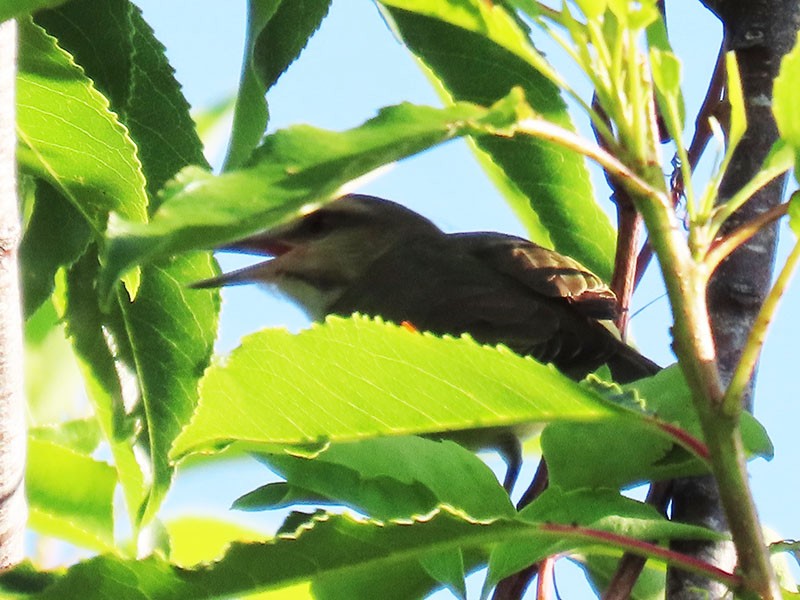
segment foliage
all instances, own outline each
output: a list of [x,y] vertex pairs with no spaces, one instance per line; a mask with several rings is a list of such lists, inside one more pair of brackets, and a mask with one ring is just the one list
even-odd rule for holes
[[[672,52],[655,2],[573,2],[556,11],[532,1],[380,0],[379,9],[447,101],[444,109],[400,103],[346,132],[299,125],[263,136],[269,117],[265,95],[324,21],[329,1],[251,0],[244,65],[224,172],[210,174],[184,98],[159,41],[129,0],[48,2],[0,3],[0,14],[19,18],[18,132],[26,228],[21,252],[29,352],[35,357],[64,333],[72,346],[53,361],[75,361],[86,386],[88,408],[46,385],[33,394],[27,478],[32,529],[99,554],[65,569],[48,572],[29,562],[0,578],[0,590],[14,598],[212,598],[280,589],[328,598],[421,596],[442,585],[463,597],[465,574],[488,565],[486,592],[505,576],[554,554],[588,557],[587,573],[599,583],[609,579],[601,560],[630,551],[751,590],[763,589],[753,572],[725,573],[659,546],[670,539],[720,539],[716,532],[670,521],[644,503],[625,498],[619,490],[630,484],[708,472],[747,495],[742,474],[723,462],[718,407],[742,453],[770,457],[772,449],[764,429],[737,407],[771,316],[800,251],[795,250],[766,305],[731,386],[709,396],[702,343],[709,335],[703,297],[708,275],[745,236],[717,240],[725,220],[763,185],[800,163],[796,91],[800,86],[800,44],[787,57],[775,86],[775,114],[782,137],[757,180],[725,203],[717,204],[720,181],[746,126],[735,61],[728,61],[731,120],[722,163],[699,194],[694,192],[691,168],[682,143],[674,145],[681,165],[690,232],[682,235],[662,165],[656,111],[673,139],[681,140],[684,122],[679,60]],[[210,249],[295,216],[310,202],[328,202],[343,185],[380,167],[435,147],[455,137],[466,137],[535,240],[579,259],[609,281],[614,267],[614,231],[590,189],[586,156],[603,166],[642,215],[665,273],[675,324],[678,367],[621,388],[593,377],[576,384],[547,365],[463,338],[441,338],[365,317],[333,318],[297,335],[271,329],[252,334],[228,357],[212,357],[219,307],[218,291],[188,289],[188,284],[219,273]],[[218,520],[162,527],[159,510],[181,459],[196,469],[216,460],[225,448],[251,451],[285,481],[260,487],[236,501],[236,509],[265,510],[298,505],[349,507],[361,514],[291,513],[278,536],[267,540]],[[460,445],[413,436],[449,432],[468,447],[483,446],[481,433],[508,426],[524,432],[545,426],[541,449],[551,468],[551,488],[519,511],[483,462]],[[596,103],[581,97],[532,43],[539,34],[557,39],[594,86]],[[599,146],[575,135],[564,96],[586,112],[599,133]],[[133,540],[115,531],[113,495],[120,486]],[[787,209],[797,232],[797,193]],[[650,573],[647,585],[663,585],[663,573]]]

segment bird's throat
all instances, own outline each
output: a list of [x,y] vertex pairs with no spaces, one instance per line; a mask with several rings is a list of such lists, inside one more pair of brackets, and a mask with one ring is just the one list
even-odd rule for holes
[[286,296],[303,309],[311,320],[322,321],[335,303],[343,293],[346,288],[345,284],[341,282],[308,276],[300,273],[283,274],[275,287],[281,295]]

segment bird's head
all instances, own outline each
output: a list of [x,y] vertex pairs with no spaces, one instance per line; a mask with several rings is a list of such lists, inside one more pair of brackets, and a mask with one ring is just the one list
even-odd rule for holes
[[441,231],[427,219],[397,203],[370,196],[348,195],[309,211],[297,218],[257,234],[224,246],[220,250],[272,256],[271,260],[259,263],[218,277],[193,284],[194,288],[202,288],[251,283],[260,283],[276,288],[296,301],[315,319],[323,317],[328,307],[378,258],[390,249],[413,238],[430,235],[441,235]]

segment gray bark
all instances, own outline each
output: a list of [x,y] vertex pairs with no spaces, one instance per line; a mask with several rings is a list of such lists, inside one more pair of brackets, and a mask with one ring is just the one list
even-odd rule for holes
[[17,253],[20,235],[20,227],[17,195],[15,149],[16,142],[15,129],[16,23],[12,20],[0,24],[0,569],[6,569],[21,561],[24,555],[24,538],[27,510],[24,489],[26,434],[22,363],[23,341]]

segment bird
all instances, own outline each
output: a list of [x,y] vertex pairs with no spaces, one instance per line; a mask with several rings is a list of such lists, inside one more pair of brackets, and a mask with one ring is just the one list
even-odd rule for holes
[[[193,288],[212,288],[240,284],[260,283],[283,294],[300,306],[312,321],[322,321],[328,315],[350,316],[356,312],[441,335],[459,336],[466,333],[481,344],[502,345],[521,355],[551,364],[576,381],[606,364],[617,383],[627,383],[656,374],[661,368],[621,340],[611,323],[618,313],[617,298],[602,279],[574,259],[516,236],[494,232],[445,233],[429,219],[398,203],[370,195],[350,194],[303,211],[301,215],[277,226],[222,246],[220,250],[269,256],[269,260],[192,284]],[[467,446],[490,446],[496,448],[507,464],[504,484],[510,491],[521,467],[521,449],[516,433],[500,428],[483,432],[475,439],[463,434]],[[456,434],[448,437],[461,441]]]

